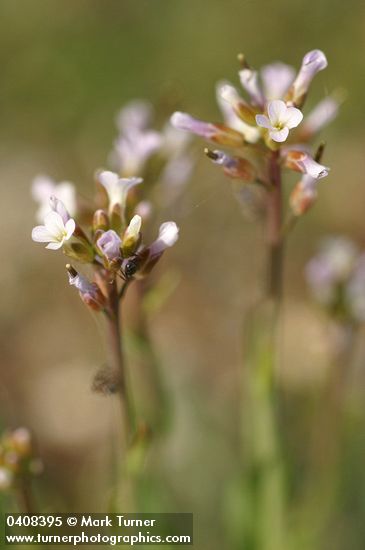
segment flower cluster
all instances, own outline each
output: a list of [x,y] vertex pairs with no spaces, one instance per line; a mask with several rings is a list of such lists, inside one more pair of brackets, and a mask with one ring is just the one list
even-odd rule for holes
[[306,268],[306,278],[315,297],[326,309],[332,316],[339,320],[360,323],[365,322],[365,253],[360,251],[353,242],[343,237],[333,237],[324,240],[317,255],[311,259]]
[[[67,267],[70,285],[75,286],[84,302],[94,310],[108,312],[108,304],[110,285],[105,283],[120,280],[127,285],[134,279],[146,276],[159,259],[166,248],[171,247],[178,239],[178,228],[174,221],[166,222],[161,225],[158,237],[151,245],[145,246],[142,241],[142,216],[129,213],[128,197],[134,187],[142,183],[142,178],[136,177],[122,178],[116,173],[108,171],[100,171],[96,176],[101,198],[102,207],[95,209],[91,226],[84,230],[70,214],[63,202],[53,194],[48,199],[48,211],[44,216],[44,224],[33,228],[32,237],[34,241],[47,243],[46,248],[54,250],[62,249],[66,255],[80,262],[89,263],[95,272],[93,282],[80,274],[69,263]],[[43,195],[41,201],[43,211],[45,211],[45,198]],[[59,185],[51,189],[57,191]]]
[[314,203],[317,193],[317,184],[320,179],[328,175],[329,168],[320,163],[321,151],[315,157],[311,156],[308,144],[319,131],[337,115],[338,101],[333,97],[327,97],[304,119],[302,109],[311,83],[315,75],[327,66],[327,59],[321,50],[313,50],[305,55],[298,73],[291,67],[279,62],[263,67],[259,73],[250,67],[243,55],[239,56],[241,67],[239,74],[241,84],[246,93],[245,99],[234,86],[226,81],[217,84],[217,99],[224,118],[224,123],[214,123],[202,121],[182,112],[174,112],[171,121],[175,128],[195,134],[204,138],[214,144],[223,147],[229,151],[205,149],[208,157],[215,163],[221,166],[227,176],[248,183],[259,183],[269,189],[272,184],[270,176],[270,152],[275,152],[280,166],[301,173],[302,177],[292,193],[290,200],[291,210],[295,217],[303,214]]
[[34,458],[31,437],[29,430],[25,428],[18,428],[12,431],[8,431],[3,434],[0,440],[0,491],[6,491],[15,486],[17,480],[25,476],[40,474],[42,470],[42,463],[38,458]]

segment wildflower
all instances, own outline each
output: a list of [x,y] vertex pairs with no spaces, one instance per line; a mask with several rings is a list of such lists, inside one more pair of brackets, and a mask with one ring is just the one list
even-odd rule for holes
[[64,244],[67,241],[71,238],[75,230],[76,225],[74,219],[70,218],[65,222],[61,215],[58,212],[52,211],[45,216],[44,225],[34,227],[32,231],[32,239],[36,242],[48,242],[46,248],[54,250],[60,249]]
[[222,91],[229,83],[225,81],[219,81],[216,86],[216,99],[219,107],[222,113],[225,124],[229,127],[233,129],[242,134],[244,141],[250,143],[256,143],[260,137],[260,133],[257,127],[246,123],[238,116],[232,108],[231,104],[227,102],[227,100],[223,98]]
[[119,259],[121,256],[121,249],[120,249],[122,242],[120,238],[117,233],[113,230],[109,230],[104,233],[101,236],[97,241],[97,246],[109,262]]
[[238,147],[242,146],[244,142],[244,138],[239,132],[224,125],[205,122],[195,118],[186,113],[176,112],[171,117],[171,124],[178,129],[188,131],[205,138],[208,140],[227,146]]
[[293,81],[295,76],[295,72],[294,68],[286,64],[280,62],[276,62],[265,66],[261,70],[261,77],[263,84],[264,92],[265,96],[268,101],[282,99],[285,95]]
[[119,205],[124,210],[127,197],[129,190],[144,180],[140,177],[120,178],[116,173],[109,171],[103,171],[98,173],[97,177],[99,182],[102,184],[106,191],[109,199],[109,210],[112,211],[115,205]]
[[265,103],[265,98],[263,93],[259,84],[259,75],[257,71],[251,69],[251,68],[247,66],[239,71],[239,76],[242,87],[247,91],[251,98],[253,105],[260,107],[263,107]]
[[318,179],[314,178],[310,175],[306,174],[295,187],[290,196],[290,205],[294,215],[298,216],[302,215],[312,206],[315,201],[317,197],[317,185]]
[[288,107],[283,100],[274,100],[269,102],[267,109],[268,115],[256,115],[256,122],[258,126],[265,128],[269,131],[269,135],[272,140],[276,142],[284,142],[287,138],[289,134],[289,130],[298,126],[303,119],[303,115],[300,110],[294,107]]
[[316,74],[327,67],[328,63],[325,54],[320,50],[312,50],[305,55],[302,62],[302,65],[287,95],[286,100],[291,102],[295,105],[301,106],[304,102],[306,96],[311,82]]
[[327,125],[337,116],[339,107],[339,102],[333,97],[329,96],[317,104],[315,108],[307,115],[303,123],[302,132],[307,140],[319,132]]
[[172,247],[178,239],[179,229],[174,221],[165,222],[160,226],[158,238],[150,245],[149,250],[150,257],[153,257],[162,254],[166,248]]
[[231,84],[226,84],[221,87],[220,92],[222,99],[226,101],[232,108],[236,115],[248,124],[253,125],[255,124],[255,109],[248,105],[239,94],[237,90]]
[[299,151],[289,150],[284,153],[285,157],[285,166],[293,170],[301,172],[310,176],[315,179],[319,179],[328,176],[330,168],[323,165],[314,160],[309,154],[303,151]]
[[39,175],[33,181],[31,189],[32,195],[34,200],[39,203],[39,208],[36,214],[36,216],[39,221],[43,221],[44,216],[51,211],[49,200],[52,195],[61,201],[71,216],[74,216],[76,212],[76,194],[74,185],[71,183],[66,181],[56,184],[50,177]]

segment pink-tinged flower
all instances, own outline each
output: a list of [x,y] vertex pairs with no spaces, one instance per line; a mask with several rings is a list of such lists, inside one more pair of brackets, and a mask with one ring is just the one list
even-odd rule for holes
[[46,176],[40,175],[33,179],[31,190],[32,194],[34,200],[39,203],[39,207],[37,211],[36,216],[39,221],[43,221],[46,214],[50,212],[50,197],[53,196],[60,200],[65,206],[71,217],[75,215],[76,211],[76,193],[74,185],[67,181],[56,184],[54,180]]
[[219,143],[222,145],[234,147],[239,147],[243,145],[244,141],[242,134],[222,124],[214,124],[198,120],[186,113],[176,112],[171,116],[171,123],[175,128],[193,133],[213,142]]
[[159,231],[159,235],[157,239],[150,245],[149,249],[150,257],[153,257],[161,254],[167,248],[171,247],[175,244],[178,239],[179,229],[174,221],[169,221],[161,224]]
[[231,85],[226,81],[219,81],[216,86],[216,99],[219,107],[222,113],[224,122],[227,126],[235,130],[243,135],[244,140],[250,143],[256,143],[260,137],[260,133],[257,127],[248,124],[241,119],[235,112],[231,104],[227,102],[227,100],[222,98],[222,91],[226,85]]
[[235,179],[239,179],[248,183],[254,181],[256,176],[256,170],[254,166],[247,160],[243,158],[237,157],[233,157],[227,154],[222,151],[217,150],[211,151],[207,148],[205,152],[208,157],[214,163],[219,165],[223,167],[224,173],[229,177]]
[[116,123],[119,130],[122,133],[132,130],[142,131],[148,128],[151,122],[153,113],[153,106],[148,101],[136,99],[129,102],[118,112],[116,119]]
[[304,101],[310,85],[315,75],[320,71],[326,68],[328,64],[325,54],[320,50],[312,50],[305,55],[302,62],[302,65],[289,91],[287,100],[292,102],[296,105],[301,105]]
[[106,191],[109,199],[109,209],[111,212],[115,204],[120,205],[123,210],[124,208],[129,190],[144,180],[138,177],[120,178],[118,174],[110,171],[103,171],[97,174],[98,181],[102,184]]
[[274,100],[269,102],[267,110],[268,112],[268,116],[264,115],[256,115],[256,122],[258,126],[265,128],[268,130],[270,138],[274,141],[279,142],[284,142],[287,138],[289,134],[289,130],[298,126],[303,119],[303,115],[300,110],[294,107],[287,107],[284,101],[278,100]]
[[303,134],[310,137],[322,130],[322,128],[329,124],[336,117],[338,113],[339,107],[339,102],[335,98],[331,97],[327,97],[317,104],[313,110],[307,115],[303,124],[302,130]]
[[56,196],[52,195],[49,199],[49,203],[51,210],[58,213],[62,218],[65,224],[67,223],[67,222],[71,217],[64,203],[59,199]]
[[288,91],[295,77],[295,72],[294,68],[286,64],[280,62],[276,62],[265,66],[260,70],[265,96],[268,101],[269,101],[283,98]]
[[158,132],[151,130],[141,132],[137,131],[133,132],[129,132],[117,138],[114,145],[114,151],[113,158],[119,170],[125,177],[142,171],[146,162],[161,146],[162,140],[161,136]]
[[240,80],[243,87],[247,92],[251,98],[253,104],[259,107],[263,107],[265,103],[265,98],[260,86],[258,76],[258,72],[247,67],[239,71]]
[[71,218],[66,221],[66,224],[61,216],[58,212],[52,211],[47,214],[44,220],[44,225],[34,227],[32,231],[32,240],[36,242],[48,242],[46,248],[54,250],[60,249],[66,241],[68,241],[72,236],[76,227],[75,220]]
[[97,284],[90,282],[87,278],[80,274],[69,264],[67,264],[66,269],[68,273],[69,280],[69,284],[77,289],[81,298],[85,304],[89,306],[96,311],[99,311],[104,308],[105,304],[105,299],[100,290]]
[[330,168],[323,165],[317,162],[306,152],[290,150],[285,153],[285,163],[286,167],[291,169],[308,175],[315,179],[320,179],[327,176],[329,172]]
[[96,244],[108,261],[119,259],[121,256],[121,249],[120,249],[122,241],[118,235],[114,230],[108,230],[98,239]]

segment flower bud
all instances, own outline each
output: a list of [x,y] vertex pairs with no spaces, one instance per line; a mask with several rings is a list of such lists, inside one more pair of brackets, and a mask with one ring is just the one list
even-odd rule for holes
[[327,67],[328,63],[325,54],[320,50],[312,50],[304,56],[301,67],[296,78],[293,83],[287,95],[286,100],[291,102],[297,106],[301,106],[304,102],[310,85],[312,80],[317,73]]
[[69,264],[67,264],[66,269],[68,273],[69,279],[69,284],[76,287],[83,302],[93,310],[98,311],[104,309],[105,305],[105,298],[101,292],[98,286],[94,283],[89,282],[85,277],[81,275]]
[[131,256],[135,251],[139,244],[141,239],[140,228],[141,230],[142,219],[140,215],[135,215],[130,222],[124,234],[122,242],[122,250],[124,258]]
[[244,139],[241,133],[222,124],[213,124],[196,119],[186,113],[176,112],[171,116],[171,124],[176,128],[193,133],[213,142],[229,147],[241,147],[244,143]]
[[99,230],[106,231],[109,229],[109,218],[107,214],[104,210],[100,209],[99,209],[95,211],[93,218],[93,231],[95,232]]
[[254,126],[256,125],[255,116],[258,112],[252,108],[246,103],[233,86],[229,84],[226,84],[221,87],[220,92],[222,99],[229,103],[236,115],[248,124]]
[[256,176],[256,170],[254,166],[247,160],[243,158],[237,157],[233,157],[221,151],[216,150],[212,151],[206,148],[204,151],[207,156],[211,159],[213,163],[217,164],[222,166],[225,174],[229,177],[235,179],[239,179],[248,183],[254,181]]
[[178,239],[179,233],[179,229],[175,222],[169,221],[161,224],[158,238],[141,254],[147,257],[146,258],[140,271],[141,276],[147,275],[150,272],[166,249],[173,246]]
[[121,244],[122,242],[120,238],[114,230],[107,230],[97,241],[97,246],[100,250],[103,255],[109,262],[121,258]]
[[313,159],[307,152],[290,150],[285,152],[285,166],[288,168],[308,175],[315,179],[320,179],[327,176],[329,172],[329,168],[320,164]]
[[250,96],[253,104],[259,107],[263,107],[265,103],[265,99],[263,93],[259,84],[258,76],[258,72],[251,69],[251,68],[247,66],[242,69],[239,73],[240,80],[243,87],[247,92]]

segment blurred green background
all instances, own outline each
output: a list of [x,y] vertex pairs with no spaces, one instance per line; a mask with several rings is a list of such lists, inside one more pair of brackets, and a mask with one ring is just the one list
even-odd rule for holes
[[[311,415],[309,395],[323,379],[328,355],[323,317],[308,298],[302,270],[322,235],[341,232],[365,244],[364,80],[365,4],[362,0],[275,1],[265,0],[47,0],[2,0],[0,7],[0,167],[1,193],[0,212],[2,243],[0,342],[1,351],[0,412],[3,426],[27,425],[33,429],[46,465],[38,497],[44,509],[104,511],[107,501],[109,446],[116,414],[111,400],[90,393],[91,378],[105,358],[101,329],[67,284],[63,258],[31,243],[30,235],[36,209],[30,198],[30,182],[38,172],[75,182],[82,194],[92,196],[94,169],[104,166],[115,134],[114,117],[119,108],[131,98],[147,98],[166,111],[178,107],[206,120],[220,120],[214,96],[215,81],[225,78],[238,83],[236,53],[244,52],[255,67],[278,59],[298,67],[305,52],[317,47],[325,51],[330,66],[316,78],[308,107],[334,89],[345,90],[346,98],[337,120],[324,133],[327,146],[324,162],[331,167],[331,175],[321,183],[319,203],[297,227],[287,247],[282,365],[281,375],[294,416]],[[228,180],[201,155],[194,177],[179,202],[164,215],[181,225],[181,239],[173,251],[164,257],[164,268],[179,270],[181,284],[154,319],[152,329],[173,406],[172,429],[166,444],[153,452],[149,466],[155,487],[146,485],[146,509],[195,512],[196,548],[209,549],[227,548],[223,504],[238,463],[237,420],[243,313],[259,291],[263,254],[261,229],[243,219]],[[363,519],[365,511],[364,422],[354,425],[337,525],[320,548],[359,550],[365,545]],[[294,452],[300,453],[301,441],[293,443]],[[295,181],[289,176],[287,190]]]

